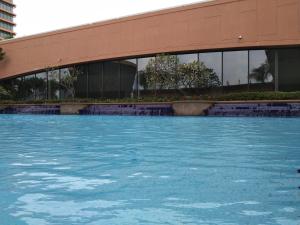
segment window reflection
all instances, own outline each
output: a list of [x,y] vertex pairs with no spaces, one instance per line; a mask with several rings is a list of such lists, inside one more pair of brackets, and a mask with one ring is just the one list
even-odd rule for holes
[[275,54],[273,50],[252,50],[250,51],[249,52],[249,86],[251,89],[258,90],[270,90],[270,91],[274,90],[275,68]]
[[279,82],[279,90],[282,91],[299,91],[300,89],[300,48],[296,48],[292,49],[282,49],[278,50],[278,54]]
[[37,73],[36,76],[35,91],[36,89],[36,99],[39,100],[46,99],[47,97],[47,76],[46,72],[41,72],[43,73]]
[[120,90],[121,97],[126,98],[133,97],[137,95],[137,81],[138,83],[137,76],[137,63],[136,59],[132,59],[130,60],[126,60],[120,61],[121,76],[120,79],[121,77],[120,83],[121,81]]
[[158,55],[154,58],[147,58],[139,60],[139,70],[140,82],[141,90],[154,90],[156,94],[158,90],[160,92],[167,90],[178,89],[180,85],[179,81],[179,77],[177,72],[178,58],[176,55]]
[[60,96],[59,95],[60,86],[59,83],[59,70],[57,69],[53,70],[48,71],[48,98],[51,99],[59,99]]
[[223,57],[223,86],[233,86],[238,85],[236,86],[248,84],[248,52],[246,51],[234,51],[232,52],[224,52]]
[[199,56],[199,61],[200,65],[201,63],[207,68],[212,70],[214,74],[218,77],[214,79],[217,80],[218,78],[217,84],[219,84],[215,86],[221,86],[222,82],[222,53],[220,52],[212,52],[208,53],[200,53]]
[[[223,84],[224,89],[232,91],[247,88],[258,90],[274,90],[275,83],[279,85],[279,91],[289,91],[300,90],[300,48],[291,48],[288,49],[236,51],[190,54],[168,55],[163,54],[153,57],[115,61],[110,61],[84,64],[58,69],[49,70],[39,73],[1,81],[1,85],[11,93],[12,99],[25,99],[29,100],[38,99],[50,99],[85,98],[89,97],[94,98],[126,98],[138,96],[157,95],[164,95],[180,93],[182,95],[192,95],[214,90]],[[274,75],[278,73],[278,80]],[[275,68],[279,69],[275,74]],[[274,65],[278,60],[278,65]]]
[[98,63],[90,63],[88,67],[88,87],[89,97],[92,98],[98,98],[102,96],[102,63]]
[[103,97],[108,98],[119,98],[120,96],[120,66],[119,62],[115,61],[111,62],[104,62],[103,67],[104,65],[103,84]]
[[5,100],[11,99],[15,99],[16,97],[16,90],[17,92],[15,85],[15,79],[8,79],[10,80],[6,80],[0,81],[0,88],[4,88],[5,91],[1,92],[0,95],[0,99],[7,99]]
[[24,81],[23,77],[17,77],[19,78],[15,78],[13,81],[13,84],[15,92],[15,97],[17,100],[21,100],[24,99],[25,94],[24,96],[23,79]]
[[138,88],[141,96],[144,95],[148,94],[147,90],[154,90],[155,88],[155,84],[151,83],[149,83],[149,79],[147,79],[147,74],[149,74],[149,68],[147,68],[148,64],[154,60],[156,59],[153,57],[149,57],[147,58],[139,58],[138,61],[138,69],[139,83]]
[[198,54],[182,54],[177,56],[178,58],[179,65],[180,64],[186,64],[196,62],[198,62]]
[[249,82],[250,84],[261,83],[268,83],[273,82],[274,78],[272,66],[271,65],[273,60],[271,59],[274,58],[271,54],[266,54],[269,53],[265,50],[255,50],[249,52],[249,69],[250,67]]
[[88,87],[88,65],[81,65],[76,67],[77,68],[79,72],[77,78],[75,82],[75,97],[78,98],[87,98],[88,96],[88,91],[87,93]]
[[27,75],[29,76],[25,76],[23,82],[23,91],[24,99],[27,100],[34,100],[35,98],[35,86],[36,80],[35,75]]
[[178,63],[177,70],[179,82],[178,89],[184,89],[195,88],[199,85],[197,85],[197,81],[199,77],[199,69],[198,58],[198,54],[184,54],[182,55],[178,55]]
[[60,98],[63,99],[67,99],[74,98],[75,96],[75,87],[78,77],[80,74],[80,72],[78,68],[76,67],[70,67],[66,68],[60,69]]

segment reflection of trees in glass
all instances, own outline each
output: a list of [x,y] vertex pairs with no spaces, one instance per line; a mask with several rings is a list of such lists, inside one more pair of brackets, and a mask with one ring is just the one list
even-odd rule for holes
[[259,50],[255,51],[250,51],[250,54],[264,54],[265,56],[265,60],[259,66],[257,65],[252,68],[251,69],[249,76],[250,83],[269,83],[274,81],[274,65],[275,59],[274,51],[270,50]]
[[15,99],[16,95],[16,91],[15,89],[13,80],[7,80],[5,81],[1,81],[0,84],[1,93],[0,95],[0,99]]
[[262,83],[271,82],[273,81],[273,76],[270,72],[270,64],[269,66],[267,59],[266,62],[262,64],[258,67],[253,69],[250,74],[249,76],[250,80],[255,80],[257,84],[258,83]]
[[72,67],[64,69],[61,70],[61,75],[60,86],[62,87],[64,94],[64,98],[74,98],[75,96],[75,85],[77,81],[77,77],[82,74],[81,70],[74,66],[75,67]]
[[36,99],[46,99],[47,97],[47,76],[45,72],[37,74],[36,75],[35,85],[36,95]]
[[143,86],[147,89],[155,89],[159,90],[166,89],[171,89],[177,87],[179,82],[177,75],[176,68],[177,63],[178,65],[178,59],[176,56],[162,55],[158,55],[157,57],[150,59],[144,71],[142,71],[142,76],[144,79],[142,80],[143,84]]
[[221,86],[221,83],[217,75],[214,71],[213,69],[207,68],[203,62],[197,62],[195,61],[191,63],[183,64],[179,65],[178,70],[178,72],[180,76],[181,83],[184,88],[208,88],[217,87]]
[[12,96],[10,92],[11,91],[9,91],[0,85],[0,100],[8,99],[12,98]]
[[219,87],[221,83],[217,75],[214,70],[206,67],[203,62],[199,62],[195,61],[188,63],[179,64],[179,60],[177,56],[169,55],[158,55],[156,58],[150,59],[144,70],[140,72],[141,78],[141,84],[147,89],[155,89],[159,90],[166,89],[198,88],[204,88]]
[[59,99],[59,92],[60,88],[59,81],[59,70],[54,68],[51,68],[47,70],[48,74],[48,98],[51,99]]
[[35,99],[35,93],[36,79],[34,75],[28,75],[30,76],[26,76],[23,81],[21,87],[22,87],[22,91],[24,99],[30,100]]

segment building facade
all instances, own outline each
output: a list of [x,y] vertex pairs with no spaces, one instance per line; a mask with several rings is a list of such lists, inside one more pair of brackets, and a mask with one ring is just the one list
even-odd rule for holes
[[14,36],[15,35],[14,31],[14,27],[16,24],[14,23],[14,19],[15,15],[13,11],[15,6],[12,0],[0,0],[0,38],[3,39],[10,38]]
[[300,0],[216,0],[195,4],[113,20],[102,22],[6,41],[0,43],[6,54],[6,58],[0,62],[0,83],[14,94],[14,98],[21,99],[105,98],[118,98],[141,97],[152,95],[197,95],[209,92],[256,91],[300,91]]

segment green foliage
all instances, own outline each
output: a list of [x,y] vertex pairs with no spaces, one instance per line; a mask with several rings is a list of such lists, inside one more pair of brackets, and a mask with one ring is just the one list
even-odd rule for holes
[[78,77],[78,76],[82,74],[82,71],[77,68],[75,66],[68,69],[69,70],[64,70],[62,74],[61,75],[60,85],[65,91],[65,97],[69,97],[74,98],[75,96],[75,85],[77,81]]
[[5,87],[0,86],[0,100],[5,100],[13,98],[12,97],[12,96],[11,92],[4,88]]
[[231,93],[222,95],[214,96],[203,96],[202,98],[206,100],[221,101],[239,101],[258,100],[300,100],[300,92],[243,92],[239,93]]
[[145,89],[161,90],[166,89],[177,89],[200,88],[208,88],[217,87],[221,85],[221,83],[216,73],[212,69],[208,68],[201,62],[199,63],[196,61],[189,63],[179,64],[179,60],[177,56],[171,55],[158,55],[158,56],[150,60],[146,66],[146,69],[142,73],[142,84]]
[[181,87],[186,88],[208,88],[217,87],[221,86],[221,83],[216,73],[211,69],[206,67],[203,62],[199,62],[193,61],[195,62],[184,64],[180,64],[178,67],[178,71],[181,83]]
[[[104,99],[106,98],[98,99],[88,99],[84,98],[57,100],[58,99],[46,100],[38,100],[16,101],[10,100],[10,92],[0,87],[0,104],[60,104],[69,103],[74,104],[78,103],[79,104],[108,103],[114,104],[115,103],[131,103],[152,102],[165,102],[184,101],[197,100],[201,101],[205,100],[210,101],[237,101],[264,100],[268,101],[275,100],[300,100],[300,92],[250,92],[234,93],[221,95],[211,96],[209,95],[184,97],[176,95],[172,96],[164,97],[153,96],[136,99],[131,98],[119,99]],[[1,93],[4,93],[3,98]]]
[[271,70],[270,66],[268,62],[268,60],[266,60],[266,62],[262,64],[258,67],[252,70],[252,71],[249,75],[250,80],[254,80],[259,83],[265,83],[271,80],[271,81],[275,79],[274,78],[272,74],[271,75]]
[[158,55],[157,57],[151,59],[147,65],[145,71],[142,72],[142,77],[145,79],[142,79],[142,83],[145,88],[148,89],[160,90],[165,89],[171,89],[177,86],[178,86],[178,80],[177,76],[176,65],[178,64],[178,60],[177,56],[162,55]]

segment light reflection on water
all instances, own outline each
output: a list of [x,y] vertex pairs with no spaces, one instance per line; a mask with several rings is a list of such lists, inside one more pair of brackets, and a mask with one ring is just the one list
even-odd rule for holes
[[300,224],[299,177],[297,171],[300,167],[300,119],[252,118],[165,118],[149,117],[29,116],[0,115],[0,225],[13,225],[87,224],[91,225],[108,224],[224,224],[265,224],[296,225]]

